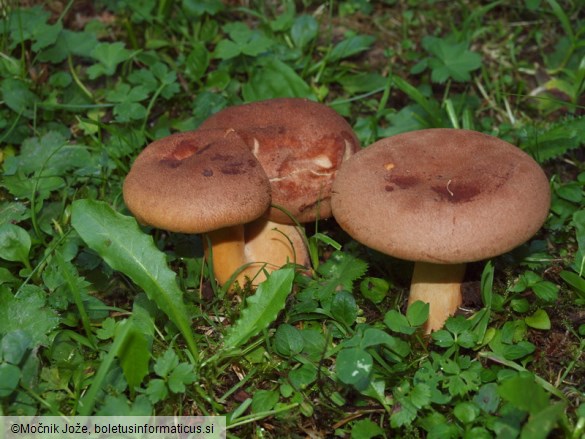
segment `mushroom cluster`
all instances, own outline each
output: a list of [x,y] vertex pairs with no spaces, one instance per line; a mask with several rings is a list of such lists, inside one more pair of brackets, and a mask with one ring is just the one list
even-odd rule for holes
[[550,204],[550,191],[548,179],[537,163],[520,149],[500,139],[474,131],[454,129],[427,129],[398,135],[383,139],[360,151],[343,164],[333,185],[332,207],[334,216],[342,228],[358,241],[385,254],[415,262],[409,302],[421,300],[430,304],[430,315],[426,328],[427,332],[440,328],[449,315],[453,314],[461,303],[461,284],[467,263],[500,255],[523,243],[536,233],[547,217]]
[[141,223],[173,231],[188,233],[205,233],[210,237],[211,249],[206,248],[206,254],[212,253],[214,275],[223,286],[237,273],[235,279],[241,286],[249,278],[256,285],[266,278],[264,274],[291,262],[304,266],[309,266],[309,257],[302,232],[296,224],[331,216],[331,187],[334,177],[342,162],[359,150],[359,143],[349,124],[336,112],[325,105],[299,98],[279,98],[227,108],[213,115],[195,131],[177,134],[156,141],[146,147],[136,159],[124,183],[123,192],[126,205]]

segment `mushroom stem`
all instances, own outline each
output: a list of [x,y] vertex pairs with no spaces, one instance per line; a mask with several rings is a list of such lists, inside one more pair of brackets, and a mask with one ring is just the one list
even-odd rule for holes
[[[215,230],[207,233],[212,249],[212,258],[214,274],[219,284],[223,286],[238,269],[247,263],[245,256],[244,224]],[[209,250],[207,244],[207,239],[203,239],[206,259],[209,257]]]
[[253,285],[257,285],[266,279],[264,271],[271,272],[290,262],[308,267],[310,259],[307,248],[303,239],[301,230],[297,226],[277,223],[269,220],[265,216],[254,221],[245,225],[245,249],[246,261],[251,264],[241,273],[242,280],[246,275],[253,281]]
[[465,272],[465,264],[436,264],[424,262],[416,262],[414,268],[411,285],[409,300],[409,305],[416,301],[422,301],[430,304],[429,318],[424,328],[427,334],[442,328],[447,318],[455,313],[457,309],[462,302],[461,289],[461,285]]
[[[225,285],[234,274],[240,270],[233,282],[244,286],[249,277],[254,287],[266,279],[264,271],[271,272],[290,262],[305,266],[309,266],[309,254],[298,227],[291,225],[278,224],[263,217],[248,224],[219,229],[207,233],[211,244],[214,275],[220,285]],[[206,238],[204,240],[205,256],[209,258],[209,251]]]

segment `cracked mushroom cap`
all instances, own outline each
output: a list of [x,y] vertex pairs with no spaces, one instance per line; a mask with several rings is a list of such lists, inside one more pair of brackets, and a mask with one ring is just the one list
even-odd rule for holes
[[[234,131],[244,140],[267,174],[272,187],[272,203],[284,207],[300,222],[307,222],[331,216],[330,198],[332,182],[341,163],[359,150],[359,143],[350,125],[336,112],[323,104],[299,98],[278,98],[226,108],[207,119],[199,128],[206,129],[220,129],[229,132]],[[278,209],[271,208],[269,215],[270,220],[281,223],[291,223],[290,218]]]
[[550,191],[548,179],[537,163],[520,149],[500,139],[473,131],[450,129],[428,129],[393,136],[379,141],[359,152],[346,162],[334,181],[332,205],[334,216],[343,229],[360,242],[383,253],[407,260],[449,264],[475,261],[500,255],[522,244],[535,234],[547,217],[550,204]]
[[203,233],[252,221],[262,215],[270,205],[270,185],[263,169],[240,138],[222,131],[203,130],[176,134],[160,139],[148,145],[137,157],[123,185],[123,194],[126,205],[141,223],[170,231],[186,233]]

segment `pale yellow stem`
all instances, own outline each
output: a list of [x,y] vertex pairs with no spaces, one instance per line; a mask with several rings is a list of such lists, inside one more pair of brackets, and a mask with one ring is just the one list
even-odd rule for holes
[[257,285],[266,279],[265,272],[269,273],[288,263],[293,263],[304,266],[309,266],[309,255],[302,236],[302,232],[297,226],[275,223],[264,218],[260,218],[245,225],[245,259],[249,264],[237,279],[248,277],[252,280],[253,285]]
[[[207,235],[211,243],[214,274],[219,284],[222,285],[226,284],[232,275],[242,266],[246,264],[245,254],[244,227],[243,225],[224,228],[214,231],[208,232]],[[207,246],[207,240],[204,236],[204,243],[206,259],[209,254]]]
[[[252,285],[256,286],[266,279],[266,274],[271,272],[290,262],[308,267],[310,261],[308,251],[302,238],[301,230],[295,226],[275,223],[264,218],[260,218],[254,222],[244,225],[225,228],[207,233],[212,249],[212,259],[215,278],[220,285],[225,285],[234,274],[239,272],[233,281],[241,286],[245,285],[248,279],[252,281]],[[206,238],[204,238],[205,256],[209,257]]]
[[409,299],[409,305],[418,300],[430,304],[429,318],[425,326],[426,334],[442,328],[447,318],[455,313],[462,302],[461,287],[465,272],[465,264],[437,264],[422,262],[416,262],[414,268]]

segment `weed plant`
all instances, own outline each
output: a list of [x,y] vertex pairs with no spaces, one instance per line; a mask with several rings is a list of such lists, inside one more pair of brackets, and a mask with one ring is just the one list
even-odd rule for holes
[[[226,415],[230,437],[346,437],[509,438],[582,437],[585,427],[585,238],[584,159],[585,21],[582,5],[578,0],[477,1],[358,0],[283,2],[196,0],[8,1],[0,2],[0,338],[0,412],[6,415],[200,415]],[[281,96],[305,97],[328,104],[349,120],[364,146],[386,136],[421,128],[446,127],[474,129],[508,140],[532,155],[550,176],[553,199],[549,218],[536,238],[507,255],[469,266],[462,311],[429,337],[420,332],[429,310],[422,302],[404,309],[412,265],[373,252],[353,241],[330,220],[319,221],[308,235],[314,263],[309,277],[288,266],[274,273],[254,293],[248,287],[230,296],[210,277],[199,238],[140,227],[124,206],[120,188],[134,158],[148,142],[175,132],[195,129],[206,117],[227,106]]]

